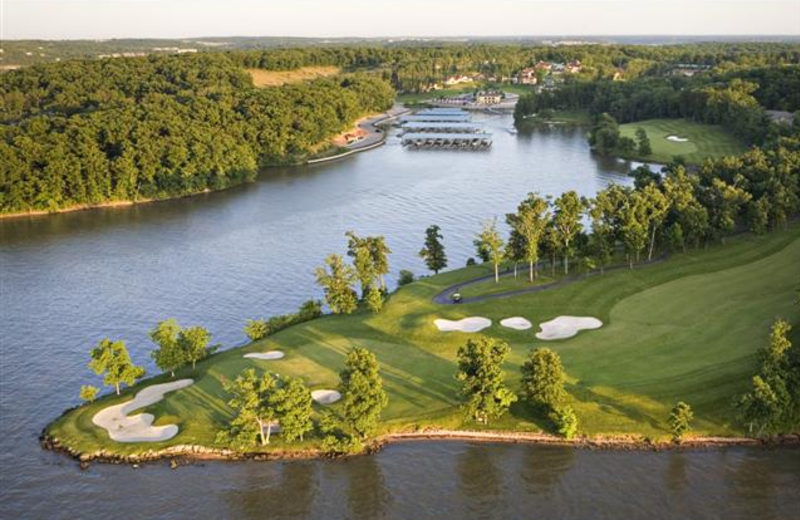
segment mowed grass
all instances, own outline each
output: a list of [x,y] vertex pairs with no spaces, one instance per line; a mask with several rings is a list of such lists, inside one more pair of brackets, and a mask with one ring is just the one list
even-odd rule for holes
[[[516,392],[520,379],[519,368],[532,348],[547,346],[560,354],[569,377],[570,402],[578,415],[582,435],[635,435],[666,439],[668,410],[680,399],[690,403],[695,411],[694,434],[729,435],[741,433],[732,423],[732,399],[743,391],[754,368],[754,352],[766,343],[771,323],[780,316],[800,327],[800,313],[794,303],[800,284],[800,225],[769,236],[740,236],[728,240],[728,245],[678,255],[662,263],[595,276],[551,290],[471,304],[443,306],[432,303],[431,298],[446,287],[485,274],[488,267],[479,265],[418,280],[393,294],[379,315],[329,316],[294,327],[243,348],[226,351],[198,364],[195,374],[183,373],[177,377],[194,377],[197,384],[167,395],[165,400],[144,410],[156,415],[156,424],[178,424],[182,431],[174,438],[163,443],[123,444],[110,441],[105,431],[91,425],[91,417],[101,408],[130,398],[131,390],[70,412],[49,426],[50,433],[69,446],[84,452],[104,450],[125,455],[180,444],[213,445],[216,433],[230,417],[222,382],[249,367],[302,377],[312,389],[336,387],[347,350],[356,344],[371,349],[379,360],[390,403],[383,414],[382,433],[433,425],[448,428],[480,428],[458,412],[455,354],[468,338],[485,335],[508,341],[512,350],[505,367],[507,382]],[[606,325],[565,340],[546,342],[535,339],[536,328],[520,332],[498,326],[501,318],[520,315],[537,324],[560,315],[596,316]],[[489,425],[493,430],[546,431],[550,425],[520,401],[501,419]],[[441,333],[432,325],[435,318],[458,319],[469,316],[487,316],[494,325],[478,334]],[[276,361],[244,360],[243,353],[282,349],[287,357]],[[167,379],[161,376],[138,385],[134,390]],[[278,438],[268,449],[286,448]],[[313,446],[318,440],[310,439],[298,448]]]
[[[636,128],[642,128],[646,131],[651,143],[653,153],[645,157],[635,156],[639,159],[662,163],[669,162],[675,156],[682,156],[690,163],[698,164],[707,158],[717,158],[733,155],[739,155],[747,149],[740,140],[729,132],[718,125],[710,125],[698,123],[683,119],[655,119],[619,125],[621,135],[635,139]],[[687,143],[666,140],[670,135],[688,139]]]
[[310,66],[286,71],[278,71],[259,69],[246,69],[252,78],[254,86],[259,87],[272,87],[312,80],[323,77],[339,74],[342,70],[338,67],[330,66],[320,66],[314,67]]

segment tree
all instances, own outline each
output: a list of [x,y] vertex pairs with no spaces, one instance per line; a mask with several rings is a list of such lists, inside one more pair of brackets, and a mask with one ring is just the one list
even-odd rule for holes
[[187,362],[191,362],[193,371],[196,366],[196,362],[205,358],[216,349],[208,346],[211,336],[208,330],[199,326],[183,329],[179,334],[177,340],[178,347],[183,353]]
[[274,410],[281,427],[281,437],[287,442],[298,440],[303,441],[304,435],[313,429],[312,414],[312,396],[308,389],[299,378],[288,377],[282,380],[282,385],[270,397],[270,403]]
[[384,390],[377,360],[374,354],[365,348],[355,347],[348,352],[344,368],[340,373],[340,381],[339,390],[342,395],[342,420],[345,427],[349,432],[363,440],[373,433],[378,423],[382,411],[388,403],[388,398]]
[[155,328],[150,331],[149,335],[151,339],[159,348],[151,352],[151,356],[159,368],[164,372],[170,372],[171,376],[175,378],[175,371],[184,366],[188,361],[186,354],[178,345],[178,336],[181,332],[181,328],[175,319],[169,319],[164,321],[159,322]]
[[690,406],[684,402],[680,401],[672,409],[668,420],[673,440],[678,443],[690,428],[690,423],[693,418],[693,413]]
[[633,190],[629,195],[620,212],[622,240],[627,254],[630,268],[633,268],[634,258],[637,262],[641,253],[647,245],[649,222],[647,208],[647,200],[641,191]]
[[94,401],[99,393],[99,389],[97,387],[90,385],[82,385],[80,388],[80,398],[85,401],[90,403]]
[[512,226],[523,240],[523,256],[529,265],[529,280],[533,283],[537,274],[536,266],[538,266],[540,243],[544,234],[550,217],[548,212],[549,204],[547,200],[531,192],[526,199],[519,205],[516,216],[513,220]]
[[370,287],[366,296],[365,301],[367,308],[371,311],[376,314],[380,312],[383,306],[383,296],[382,292],[378,289],[374,287]]
[[269,328],[268,323],[264,320],[248,320],[248,321],[244,329],[245,333],[251,341],[256,341],[265,337],[269,335]]
[[373,261],[374,271],[375,273],[381,281],[381,291],[386,292],[385,275],[389,273],[389,268],[388,255],[392,253],[386,244],[384,236],[377,236],[375,237],[367,237],[369,251],[370,251]]
[[352,257],[356,275],[361,285],[362,298],[365,298],[369,292],[377,275],[375,263],[370,245],[370,238],[359,238],[354,232],[350,231],[345,234],[349,238],[348,245],[348,255]]
[[233,382],[223,382],[223,389],[232,395],[227,404],[237,413],[229,423],[228,429],[222,433],[221,437],[240,448],[247,448],[253,446],[257,437],[262,445],[268,444],[270,440],[271,430],[276,417],[276,412],[273,400],[273,396],[277,389],[277,381],[274,375],[267,373],[257,376],[255,369],[250,368],[243,371]]
[[559,355],[548,348],[538,348],[530,352],[529,358],[522,366],[522,396],[534,407],[544,411],[557,409],[566,397],[564,387],[565,376]]
[[458,351],[458,371],[455,379],[461,382],[461,388],[459,392],[463,402],[462,407],[466,415],[480,423],[487,424],[489,420],[501,416],[517,400],[517,396],[505,386],[502,369],[502,365],[510,350],[508,344],[499,340],[488,338],[482,338],[475,340],[470,339]]
[[133,364],[123,341],[112,342],[109,338],[105,338],[90,352],[91,360],[89,366],[97,375],[104,374],[103,385],[114,386],[116,394],[119,396],[121,384],[133,385],[137,379],[142,378],[145,374],[145,368]]
[[326,302],[334,314],[350,314],[356,310],[358,305],[358,296],[351,286],[356,277],[355,269],[345,264],[340,255],[332,254],[325,259],[330,272],[323,267],[318,267],[315,272],[318,284],[324,288]]
[[485,251],[488,259],[494,265],[495,280],[499,284],[499,266],[503,259],[503,241],[497,229],[495,218],[485,222],[482,230],[475,241],[479,251]]
[[759,436],[762,432],[777,433],[795,430],[800,422],[800,350],[788,340],[791,327],[786,321],[778,319],[773,325],[768,346],[759,350],[758,357],[760,366],[759,372],[751,378],[751,390],[738,399],[737,408],[739,417],[751,433],[755,430]]
[[603,113],[600,117],[597,123],[592,129],[589,136],[589,145],[599,153],[604,155],[612,153],[619,146],[620,134],[619,127],[617,121],[607,113]]
[[578,196],[575,191],[567,191],[554,201],[554,205],[555,209],[552,221],[560,242],[560,246],[563,256],[565,274],[569,273],[569,258],[572,253],[572,246],[576,236],[580,233],[583,227],[581,223],[581,217],[586,206],[586,202]]
[[652,154],[652,150],[651,143],[648,136],[646,132],[642,127],[638,127],[636,131],[636,138],[638,146],[638,152],[642,157],[646,157]]
[[441,241],[443,238],[439,225],[432,225],[427,228],[426,233],[425,246],[419,251],[419,256],[423,258],[429,270],[432,270],[436,274],[447,266],[447,259],[444,247]]
[[653,184],[649,184],[641,190],[642,195],[644,199],[642,203],[645,207],[647,224],[650,230],[650,243],[648,253],[648,260],[652,260],[653,251],[655,246],[656,234],[662,225],[669,211],[669,200],[657,185]]

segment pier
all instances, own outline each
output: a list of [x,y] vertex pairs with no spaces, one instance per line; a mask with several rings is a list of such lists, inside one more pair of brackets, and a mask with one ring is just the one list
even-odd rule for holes
[[402,145],[414,149],[428,149],[432,148],[445,149],[455,149],[470,150],[487,149],[492,145],[491,133],[437,133],[427,132],[425,133],[407,133],[402,136]]
[[432,108],[418,111],[414,114],[405,117],[401,126],[403,132],[401,138],[402,145],[412,149],[430,149],[434,148],[443,149],[472,150],[488,149],[492,143],[491,133],[485,132],[482,123],[472,122],[472,115],[461,109],[455,108]]

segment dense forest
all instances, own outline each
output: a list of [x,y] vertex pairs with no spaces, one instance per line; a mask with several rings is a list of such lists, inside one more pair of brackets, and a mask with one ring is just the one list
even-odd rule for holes
[[657,118],[684,118],[706,123],[721,124],[748,143],[763,143],[780,129],[771,126],[765,109],[792,111],[800,110],[800,65],[790,65],[782,67],[746,69],[715,75],[702,75],[694,78],[676,77],[642,77],[626,82],[600,80],[591,82],[569,81],[557,89],[524,97],[517,105],[515,115],[517,122],[544,109],[584,109],[595,115],[606,113],[621,123]]
[[[389,108],[395,91],[415,91],[450,74],[473,72],[500,79],[542,60],[559,61],[580,60],[584,68],[548,94],[523,98],[518,106],[517,117],[546,108],[587,108],[595,114],[608,112],[621,122],[654,117],[684,117],[726,125],[751,144],[777,138],[763,108],[797,110],[800,45],[769,43],[710,43],[660,46],[620,45],[544,46],[440,43],[433,45],[324,46],[295,49],[244,50],[95,60],[70,60],[0,73],[0,213],[58,209],[117,201],[158,199],[224,188],[252,179],[259,166],[284,162],[308,153],[363,114]],[[343,75],[304,83],[257,90],[244,68],[283,70],[312,65],[335,65],[346,71]],[[669,76],[673,66],[686,63],[710,67],[709,73],[691,79]],[[615,82],[609,79],[622,69],[626,82]]]
[[0,132],[0,211],[5,213],[56,209],[107,202],[166,198],[228,187],[252,179],[260,165],[284,161],[293,156],[309,153],[314,147],[347,127],[362,114],[388,109],[394,98],[393,89],[379,78],[358,73],[276,88],[254,89],[250,77],[225,54],[198,55],[67,62],[27,68],[0,75],[0,119],[4,123]]

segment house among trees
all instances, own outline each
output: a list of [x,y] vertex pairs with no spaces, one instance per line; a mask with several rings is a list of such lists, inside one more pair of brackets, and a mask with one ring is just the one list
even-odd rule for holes
[[463,75],[455,75],[447,78],[443,82],[445,86],[452,86],[463,83],[471,82],[473,80],[469,76]]
[[669,74],[673,76],[677,76],[692,77],[697,74],[699,74],[710,70],[710,66],[706,65],[698,64],[677,64],[670,70]]
[[534,85],[538,84],[537,72],[535,68],[524,68],[517,76],[517,81],[519,84]]

